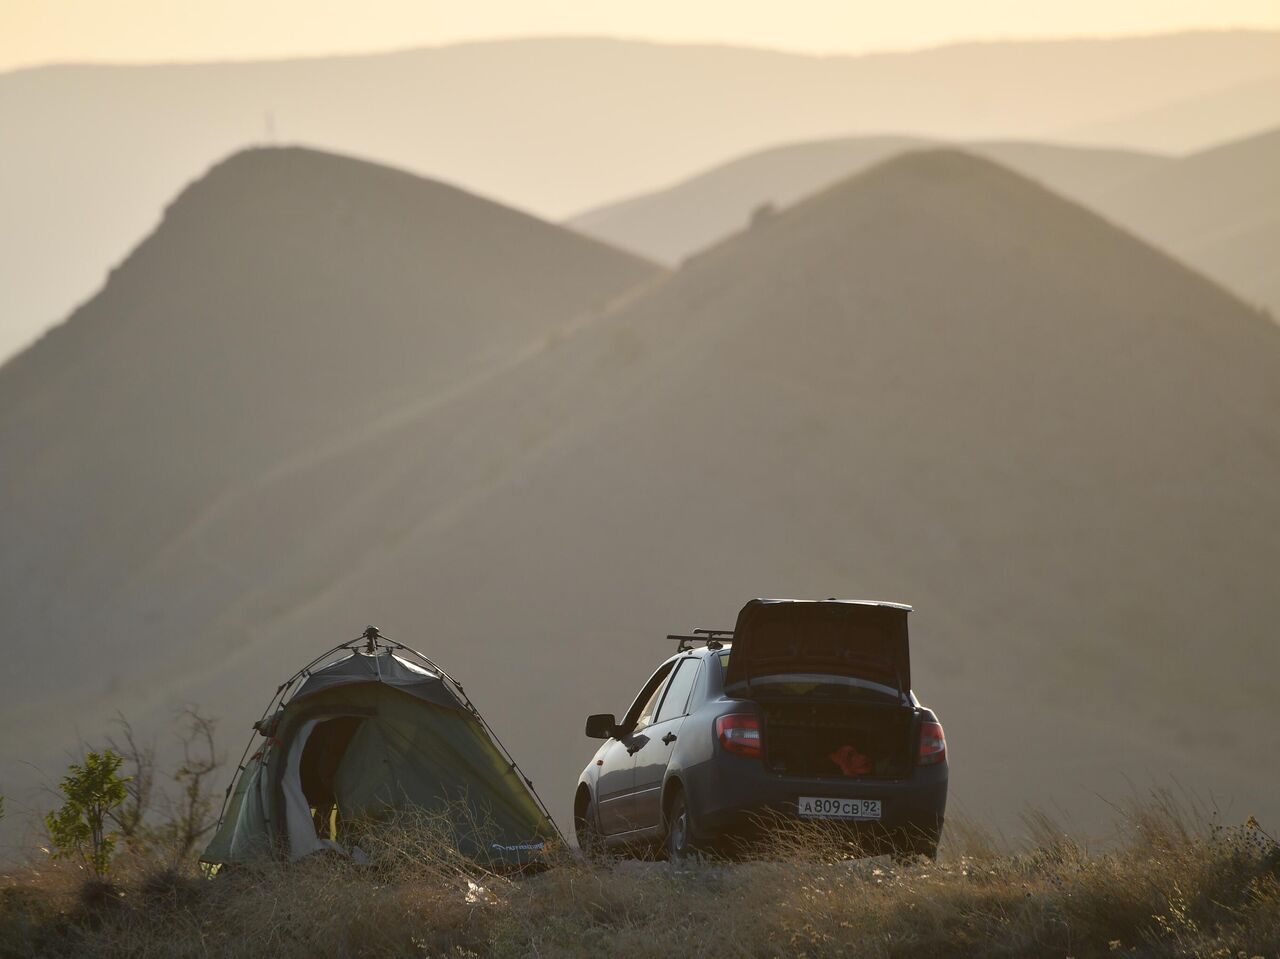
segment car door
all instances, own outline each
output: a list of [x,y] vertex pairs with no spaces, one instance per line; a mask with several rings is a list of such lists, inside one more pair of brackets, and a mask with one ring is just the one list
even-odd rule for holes
[[647,829],[661,825],[661,799],[666,770],[687,712],[687,708],[701,665],[701,658],[686,657],[676,661],[676,666],[650,722],[636,732],[644,741],[638,742],[634,757],[634,790],[630,815],[637,829]]
[[600,767],[597,777],[596,794],[600,828],[605,835],[614,835],[635,830],[636,826],[634,817],[635,755],[647,740],[643,727],[647,726],[661,699],[666,680],[671,673],[672,663],[667,661],[653,674],[638,694],[627,714],[618,725],[629,732],[608,741],[602,755],[598,757]]
[[625,806],[630,801],[634,786],[634,758],[627,742],[613,738],[606,744],[603,754],[596,759],[600,765],[596,783],[597,806],[600,829],[606,836],[628,831],[633,828]]

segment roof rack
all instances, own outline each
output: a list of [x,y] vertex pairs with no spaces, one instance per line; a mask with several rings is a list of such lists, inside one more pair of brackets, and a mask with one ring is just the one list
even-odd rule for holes
[[683,652],[693,649],[695,644],[701,644],[710,649],[721,649],[724,644],[722,640],[732,641],[734,634],[734,630],[724,630],[700,628],[694,628],[691,635],[679,634],[668,634],[666,639],[678,641],[677,653]]

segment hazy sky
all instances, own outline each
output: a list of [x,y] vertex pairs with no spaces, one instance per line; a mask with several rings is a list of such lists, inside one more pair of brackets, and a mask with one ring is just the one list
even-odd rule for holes
[[848,52],[915,47],[962,39],[1146,33],[1205,27],[1280,27],[1280,0],[954,0],[917,0],[906,4],[875,0],[633,0],[0,0],[0,69],[70,60],[121,61],[196,60],[372,51],[485,38],[531,35],[608,35],[674,41],[708,41],[818,52]]

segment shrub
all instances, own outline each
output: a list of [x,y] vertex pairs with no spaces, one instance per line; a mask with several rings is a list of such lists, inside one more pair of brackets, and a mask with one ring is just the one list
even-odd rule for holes
[[100,753],[91,751],[86,754],[83,763],[72,763],[59,787],[65,798],[63,806],[44,817],[55,858],[78,858],[101,879],[107,877],[117,835],[106,830],[107,815],[127,799],[126,779],[117,774],[124,759],[109,749]]

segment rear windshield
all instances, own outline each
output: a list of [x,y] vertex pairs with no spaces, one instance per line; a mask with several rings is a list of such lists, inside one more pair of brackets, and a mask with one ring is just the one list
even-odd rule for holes
[[[752,687],[757,689],[764,687],[777,695],[804,697],[876,698],[885,697],[898,702],[901,697],[896,687],[890,687],[869,680],[825,674],[781,673],[755,678],[752,682]],[[731,652],[727,650],[719,654],[722,678],[727,674]]]
[[777,673],[753,678],[750,685],[753,691],[767,691],[776,695],[792,697],[867,699],[886,699],[897,702],[905,696],[896,688],[859,678],[824,674],[790,673]]

